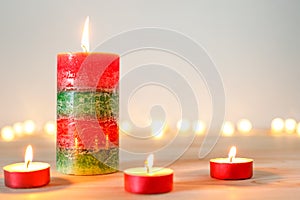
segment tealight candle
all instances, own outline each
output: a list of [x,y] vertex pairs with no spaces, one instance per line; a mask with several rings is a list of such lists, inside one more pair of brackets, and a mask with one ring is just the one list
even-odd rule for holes
[[170,192],[172,190],[173,186],[173,170],[168,168],[151,167],[153,166],[153,154],[151,154],[151,156],[150,154],[145,162],[145,168],[139,167],[141,168],[131,168],[124,171],[124,180],[125,190],[132,193],[143,194],[154,194]]
[[252,177],[253,173],[253,161],[252,159],[244,158],[237,158],[235,157],[236,153],[236,148],[234,145],[230,150],[228,158],[219,158],[211,159],[210,162],[210,174],[212,178],[220,179],[225,180],[231,180],[248,179]]
[[31,145],[29,145],[26,150],[25,157],[25,162],[23,163],[17,163],[9,165],[3,167],[4,173],[5,184],[7,187],[14,188],[29,188],[40,187],[46,185],[50,182],[50,166],[48,163],[38,162],[32,162],[32,149]]

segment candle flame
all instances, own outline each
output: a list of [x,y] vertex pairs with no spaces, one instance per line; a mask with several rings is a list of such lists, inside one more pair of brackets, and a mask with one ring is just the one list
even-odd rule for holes
[[33,157],[33,150],[31,145],[28,145],[26,149],[25,156],[25,164],[27,169],[30,163],[31,161],[32,163]]
[[145,166],[148,174],[149,173],[150,173],[153,166],[154,160],[154,155],[152,154],[150,154],[147,158],[145,162]]
[[229,152],[228,157],[230,162],[233,162],[234,157],[235,159],[236,153],[236,147],[234,146],[232,146]]
[[89,50],[89,17],[88,15],[85,21],[84,27],[82,35],[81,44],[81,48],[82,46],[83,51],[88,52]]

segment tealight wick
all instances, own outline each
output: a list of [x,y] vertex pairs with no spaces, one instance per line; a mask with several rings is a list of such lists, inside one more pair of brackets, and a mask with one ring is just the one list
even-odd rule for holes
[[234,146],[232,146],[230,150],[228,156],[230,164],[231,162],[232,164],[234,157],[235,159],[236,153],[236,147]]
[[148,161],[147,160],[144,162],[147,174],[149,174],[150,170],[148,165]]
[[29,159],[26,164],[26,168],[28,169],[30,163]]
[[30,145],[28,145],[26,149],[25,156],[25,163],[27,170],[28,168],[30,163],[33,159],[33,153],[32,146]]
[[153,165],[154,155],[152,154],[150,154],[147,158],[144,163],[145,164],[146,172],[149,174],[151,171],[151,169]]

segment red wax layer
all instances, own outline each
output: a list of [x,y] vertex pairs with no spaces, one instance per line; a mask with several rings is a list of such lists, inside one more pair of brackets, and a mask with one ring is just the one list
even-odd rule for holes
[[108,135],[109,142],[111,142],[113,146],[118,146],[119,142],[118,135],[118,124],[117,119],[113,118],[103,119],[77,120],[73,118],[62,118],[57,120],[57,147],[69,148],[88,149],[101,148],[107,146],[106,135]]
[[63,90],[82,89],[110,89],[114,88],[118,86],[119,76],[119,56],[115,54],[103,53],[86,53],[81,52],[77,53],[66,53],[58,54],[57,59],[57,86],[59,91]]
[[124,178],[125,190],[132,193],[143,194],[156,194],[169,192],[172,190],[173,186],[173,173],[171,174],[159,176],[137,176],[124,173]]
[[231,180],[248,179],[252,177],[253,173],[253,161],[249,162],[237,163],[218,163],[210,161],[210,174],[212,178],[220,179],[225,180]]
[[28,172],[9,172],[5,170],[4,169],[4,174],[5,184],[7,187],[14,188],[29,188],[40,187],[46,185],[50,182],[50,167],[48,168],[36,171]]

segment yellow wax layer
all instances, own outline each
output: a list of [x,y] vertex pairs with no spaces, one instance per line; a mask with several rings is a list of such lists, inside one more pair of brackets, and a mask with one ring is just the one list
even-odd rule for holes
[[253,162],[253,159],[245,158],[233,158],[231,163],[229,159],[229,158],[214,158],[216,159],[211,159],[210,162],[219,163],[229,163],[227,164],[234,163],[232,164],[237,163],[244,163]]
[[38,162],[31,162],[27,168],[25,163],[17,163],[5,166],[4,168],[3,166],[3,170],[10,172],[29,172],[41,170],[48,168],[50,168],[50,165],[48,163]]
[[150,176],[148,177],[155,176],[164,176],[169,175],[173,173],[173,170],[168,168],[163,168],[155,167],[151,168],[150,172],[148,174],[146,168],[139,167],[141,168],[134,168],[126,169],[124,172],[125,174],[137,176]]

